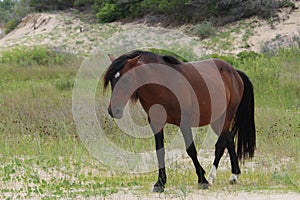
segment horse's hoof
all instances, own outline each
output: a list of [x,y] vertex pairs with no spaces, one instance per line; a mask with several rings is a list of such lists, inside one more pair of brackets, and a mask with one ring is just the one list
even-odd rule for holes
[[160,193],[164,192],[164,186],[154,186],[153,190],[151,191],[156,193]]
[[208,189],[209,187],[209,183],[198,183],[198,188],[201,189]]
[[210,185],[214,185],[213,184],[216,178],[216,167],[213,165],[209,173],[208,178],[209,179],[207,179]]
[[232,185],[237,184],[239,182],[236,180],[229,180],[229,183]]
[[234,184],[238,183],[238,175],[236,174],[232,174],[230,178],[229,177],[229,182],[230,184]]
[[210,175],[207,179],[210,185],[213,185],[215,181],[215,177],[211,176]]

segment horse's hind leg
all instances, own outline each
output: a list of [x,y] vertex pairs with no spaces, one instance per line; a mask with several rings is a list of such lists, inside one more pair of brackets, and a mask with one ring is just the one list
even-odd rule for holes
[[219,132],[220,128],[220,123],[219,125],[217,121],[216,123],[212,124],[212,127],[217,134],[220,135],[217,142],[215,146],[215,157],[212,168],[210,172],[208,177],[208,181],[209,181],[211,185],[215,180],[216,178],[216,171],[218,167],[219,163],[220,160],[224,153],[225,147],[226,149],[227,147],[230,158],[232,170],[232,174],[229,180],[231,184],[237,182],[238,176],[240,173],[240,168],[239,168],[237,156],[235,150],[234,135],[230,132],[229,132],[225,123],[223,127],[223,129],[220,134]]
[[232,170],[232,174],[230,178],[229,177],[229,181],[231,184],[236,183],[241,172],[239,167],[238,160],[235,149],[234,136],[232,133],[229,133],[227,136],[227,147],[230,158]]
[[195,167],[197,176],[198,176],[198,182],[199,188],[206,189],[208,188],[208,182],[205,177],[205,172],[201,165],[200,164],[197,157],[197,152],[194,143],[192,135],[192,132],[190,127],[188,128],[182,128],[181,126],[181,130],[184,138],[187,153],[191,158]]
[[219,137],[215,145],[215,156],[213,164],[211,169],[208,175],[208,180],[210,184],[213,184],[216,178],[217,169],[221,158],[223,156],[225,148],[226,148],[226,137],[223,136],[226,134],[223,134],[225,127],[225,118],[226,114],[224,113],[218,120],[211,124],[211,126],[214,131]]

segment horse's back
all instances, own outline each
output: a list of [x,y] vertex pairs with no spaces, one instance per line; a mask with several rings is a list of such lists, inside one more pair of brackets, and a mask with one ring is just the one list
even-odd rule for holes
[[182,72],[192,86],[193,90],[192,92],[198,97],[192,101],[192,108],[196,108],[197,105],[199,109],[192,109],[191,120],[192,118],[192,126],[201,126],[209,124],[215,121],[221,117],[226,111],[229,104],[233,101],[240,101],[241,96],[242,82],[237,72],[230,64],[225,61],[218,59],[209,59],[204,61],[185,63],[182,67]]

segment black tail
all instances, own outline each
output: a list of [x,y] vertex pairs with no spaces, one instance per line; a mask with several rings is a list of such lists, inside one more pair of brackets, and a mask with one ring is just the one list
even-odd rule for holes
[[256,134],[254,118],[254,95],[253,86],[246,74],[238,70],[237,71],[242,79],[244,84],[244,91],[243,96],[235,116],[235,119],[232,131],[236,136],[237,133],[237,155],[240,161],[242,160],[253,157],[256,146]]

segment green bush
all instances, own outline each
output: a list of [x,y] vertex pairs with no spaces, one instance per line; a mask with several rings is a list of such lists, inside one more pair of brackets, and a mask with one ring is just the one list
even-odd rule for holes
[[177,1],[171,0],[162,0],[157,2],[159,2],[159,9],[163,12],[167,12],[172,13],[170,12],[175,12],[179,9],[185,6],[185,4],[189,2],[188,0],[175,0]]
[[19,65],[23,66],[34,65],[34,64],[39,65],[45,65],[49,66],[54,65],[60,65],[66,60],[66,56],[64,54],[58,53],[46,47],[41,46],[37,46],[35,47],[17,47],[4,51],[1,52],[0,63],[18,64]]
[[120,19],[127,18],[134,18],[140,16],[142,16],[144,12],[140,2],[120,2],[114,3],[114,1],[108,1],[97,1],[96,2],[93,7],[96,13],[97,20],[102,23],[112,22]]
[[2,1],[0,0],[0,24],[2,23],[4,26],[4,31],[6,34],[14,30],[21,20],[27,14],[31,12],[31,7],[30,9],[29,2],[31,0],[17,0],[19,1],[11,0],[4,0]]
[[95,0],[75,0],[74,5],[76,7],[84,7],[93,5],[94,1]]
[[52,1],[46,0],[30,0],[30,5],[34,10],[39,11],[56,10],[62,10],[66,9],[71,8],[74,6],[75,0],[50,0]]
[[258,53],[257,53],[253,51],[242,51],[244,52],[240,52],[237,56],[239,60],[240,59],[242,61],[248,59],[252,59],[252,60],[258,57],[260,57],[263,55]]
[[280,4],[280,6],[285,7],[289,7],[295,9],[296,7],[295,3],[289,0],[284,0],[279,2]]
[[18,25],[20,21],[17,19],[12,19],[8,21],[4,24],[4,28],[5,34],[7,34],[14,30]]
[[100,10],[96,15],[97,18],[99,22],[103,23],[110,22],[114,21],[120,18],[120,13],[118,12],[118,8],[116,4],[106,3]]
[[208,22],[203,22],[201,23],[196,25],[191,28],[188,32],[192,35],[196,36],[202,39],[213,36],[215,36],[217,32],[216,28],[214,27],[212,23]]

